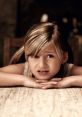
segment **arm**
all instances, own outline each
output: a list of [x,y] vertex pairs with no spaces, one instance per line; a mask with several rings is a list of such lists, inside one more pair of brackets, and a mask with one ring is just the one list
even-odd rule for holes
[[23,79],[21,74],[23,73],[24,65],[25,64],[17,64],[15,65],[11,65],[4,67],[0,68],[0,86],[10,86],[19,85],[23,85]]
[[15,65],[11,65],[4,67],[0,68],[0,86],[25,86],[30,87],[41,88],[41,86],[38,82],[37,84],[33,78],[27,78],[27,77],[23,75],[24,68],[24,64],[17,64]]
[[0,68],[0,72],[13,74],[23,74],[24,70],[24,64],[14,64],[10,65]]
[[75,86],[82,87],[82,67],[81,66],[77,66],[73,65],[70,70],[70,74],[71,76],[63,78],[57,85],[59,87],[68,87]]
[[51,88],[62,88],[69,87],[73,86],[82,87],[82,67],[80,67],[73,65],[70,70],[70,76],[60,79],[62,80],[56,81],[56,80],[47,82],[45,83],[41,83],[45,86],[43,86],[44,89]]
[[82,75],[82,66],[79,66],[73,65],[70,70],[70,74],[75,76],[76,75]]
[[58,81],[54,79],[53,81],[51,80],[47,82],[42,82],[40,83],[44,86],[42,86],[43,89],[54,88],[65,88],[74,86],[78,87],[82,87],[82,75],[79,75],[75,76],[71,76],[63,78],[62,79]]
[[23,84],[24,80],[22,75],[14,74],[6,73],[0,72],[0,86],[23,86]]

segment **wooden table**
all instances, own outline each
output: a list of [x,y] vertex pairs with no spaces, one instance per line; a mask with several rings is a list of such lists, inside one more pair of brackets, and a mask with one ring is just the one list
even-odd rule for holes
[[49,90],[36,89],[20,87],[15,87],[13,88],[0,88],[0,117],[82,117],[82,88],[76,88],[58,89],[47,89]]

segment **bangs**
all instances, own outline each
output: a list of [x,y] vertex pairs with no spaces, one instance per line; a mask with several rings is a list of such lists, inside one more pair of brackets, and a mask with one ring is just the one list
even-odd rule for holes
[[26,40],[25,44],[24,48],[25,46],[24,50],[25,48],[25,56],[26,58],[31,55],[32,56],[36,56],[44,45],[49,42],[52,41],[53,41],[53,43],[57,44],[57,43],[59,40],[59,33],[57,25],[50,23],[43,23],[37,26],[32,27],[30,30],[30,31],[27,32],[25,39]]
[[[26,58],[31,55],[31,56],[36,56],[39,52],[41,49],[48,41],[47,41],[47,36],[45,36],[46,34],[45,35],[44,34],[37,36],[31,38],[31,37],[29,41],[27,41],[27,43],[25,44],[25,56],[26,56]],[[27,43],[28,43],[28,44]]]

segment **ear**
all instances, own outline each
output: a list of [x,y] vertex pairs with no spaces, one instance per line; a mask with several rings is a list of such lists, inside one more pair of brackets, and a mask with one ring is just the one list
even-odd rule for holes
[[68,53],[67,52],[63,52],[62,63],[63,64],[67,62],[68,58]]

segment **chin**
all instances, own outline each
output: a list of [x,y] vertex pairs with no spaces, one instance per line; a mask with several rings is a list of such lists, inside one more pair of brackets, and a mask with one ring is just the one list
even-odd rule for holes
[[36,77],[36,79],[41,80],[48,80],[52,78],[48,77]]

